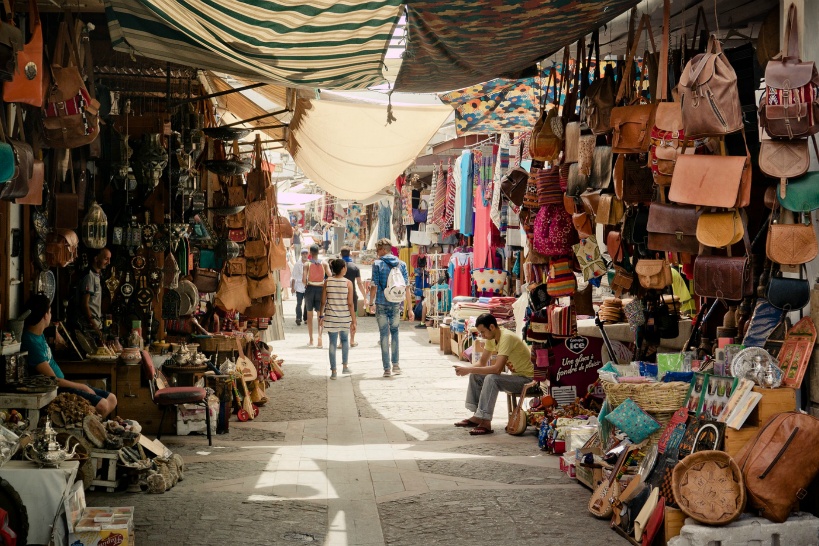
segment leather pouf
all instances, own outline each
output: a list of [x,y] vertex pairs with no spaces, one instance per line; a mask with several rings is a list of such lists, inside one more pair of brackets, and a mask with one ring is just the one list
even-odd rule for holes
[[688,516],[702,523],[713,525],[724,525],[736,520],[744,510],[746,502],[746,491],[741,471],[735,461],[726,452],[711,450],[698,452],[688,456],[677,464],[673,470],[672,487],[675,499],[681,510]]

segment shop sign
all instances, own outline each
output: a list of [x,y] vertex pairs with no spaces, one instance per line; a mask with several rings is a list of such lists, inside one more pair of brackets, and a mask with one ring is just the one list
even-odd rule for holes
[[601,356],[603,344],[602,340],[598,338],[590,338],[582,336],[576,336],[565,339],[563,343],[556,344],[552,350],[552,359],[549,371],[552,386],[574,386],[579,397],[585,396],[590,385],[594,384],[598,377],[597,370],[603,365]]

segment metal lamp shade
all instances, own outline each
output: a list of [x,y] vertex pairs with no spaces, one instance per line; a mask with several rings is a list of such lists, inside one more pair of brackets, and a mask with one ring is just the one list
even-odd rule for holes
[[93,202],[83,220],[81,230],[83,242],[86,247],[93,249],[101,249],[105,247],[107,243],[107,236],[108,222],[107,217],[102,208],[95,202]]

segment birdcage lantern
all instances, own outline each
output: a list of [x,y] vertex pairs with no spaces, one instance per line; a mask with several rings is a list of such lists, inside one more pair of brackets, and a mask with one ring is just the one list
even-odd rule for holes
[[101,249],[105,247],[107,243],[107,239],[108,219],[102,207],[95,202],[93,202],[83,220],[81,232],[84,245],[89,248],[94,249]]

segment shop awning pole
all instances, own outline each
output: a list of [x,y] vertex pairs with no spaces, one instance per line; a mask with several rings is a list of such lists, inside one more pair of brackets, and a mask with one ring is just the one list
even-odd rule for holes
[[221,126],[221,127],[226,128],[232,127],[243,124],[259,120],[286,113],[291,111],[288,109],[284,109],[268,113],[250,118]]
[[179,101],[177,101],[173,106],[178,106],[193,102],[197,102],[202,100],[206,100],[242,91],[249,90],[267,85],[267,83],[261,82],[228,90],[216,92],[205,95]]

